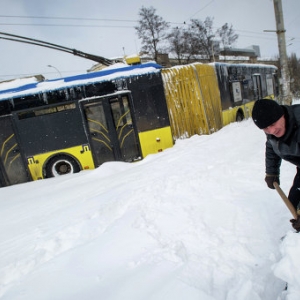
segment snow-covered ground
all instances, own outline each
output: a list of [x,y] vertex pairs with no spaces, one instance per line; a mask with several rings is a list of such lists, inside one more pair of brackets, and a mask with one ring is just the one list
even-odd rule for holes
[[[156,155],[151,155],[137,163],[109,162],[92,171],[85,171],[78,174],[28,183],[0,189],[0,300],[170,300],[300,300],[300,235],[294,232],[290,224],[291,215],[276,191],[268,189],[264,181],[264,152],[265,136],[250,119],[239,123],[234,123],[209,136],[194,136],[189,139],[177,141],[174,147]],[[295,167],[283,161],[281,172],[281,187],[287,194],[295,173]],[[288,282],[288,291],[283,291]]]

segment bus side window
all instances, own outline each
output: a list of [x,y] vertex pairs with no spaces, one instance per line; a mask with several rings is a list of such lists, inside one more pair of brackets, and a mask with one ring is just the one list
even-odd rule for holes
[[122,127],[124,125],[123,118],[121,118],[121,114],[122,115],[119,102],[113,102],[115,103],[111,103],[111,107],[113,116],[114,122],[116,128]]
[[84,98],[82,88],[80,87],[73,87],[69,89],[69,92],[71,100],[79,100]]
[[122,97],[122,99],[124,107],[125,114],[126,118],[126,122],[128,125],[132,125],[132,120],[129,106],[128,102],[128,98],[126,97]]
[[42,94],[33,94],[35,95],[31,95],[13,99],[14,107],[15,110],[19,110],[29,108],[41,106],[45,104],[44,99]]
[[48,104],[52,104],[62,102],[68,101],[69,99],[68,95],[66,90],[53,90],[55,91],[51,91],[47,92],[47,98]]
[[266,78],[267,90],[267,95],[271,95],[276,94],[273,84],[273,78],[272,74],[266,74]]

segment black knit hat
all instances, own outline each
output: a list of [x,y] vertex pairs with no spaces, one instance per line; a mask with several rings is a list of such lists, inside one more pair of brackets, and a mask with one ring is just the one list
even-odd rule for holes
[[255,102],[252,112],[252,117],[255,124],[261,129],[263,129],[269,126],[277,121],[284,115],[284,111],[282,107],[276,102],[274,100],[260,99]]

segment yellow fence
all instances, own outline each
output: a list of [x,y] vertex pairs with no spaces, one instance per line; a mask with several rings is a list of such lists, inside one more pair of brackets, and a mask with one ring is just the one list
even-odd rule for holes
[[196,134],[209,134],[219,130],[222,126],[222,112],[220,96],[216,75],[213,66],[196,63],[190,65],[180,66],[166,69],[162,69],[162,75],[164,83],[164,88],[168,106],[172,132],[174,139],[186,138]]

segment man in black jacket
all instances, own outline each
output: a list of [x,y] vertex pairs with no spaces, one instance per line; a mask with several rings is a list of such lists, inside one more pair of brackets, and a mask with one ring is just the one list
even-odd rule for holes
[[[300,135],[300,105],[283,106],[272,100],[260,99],[255,102],[252,113],[252,117],[255,124],[266,133],[267,140],[266,143],[265,162],[266,172],[265,180],[269,188],[274,189],[274,182],[280,183],[279,179],[281,162],[282,159],[288,161],[296,166],[297,172],[288,196],[289,199],[295,208],[300,213]],[[297,220],[293,219],[291,221],[293,227],[299,232],[300,230],[300,215]]]

